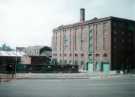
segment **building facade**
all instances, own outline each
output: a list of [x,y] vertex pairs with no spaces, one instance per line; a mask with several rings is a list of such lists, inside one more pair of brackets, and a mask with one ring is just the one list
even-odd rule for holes
[[135,21],[131,20],[114,17],[108,17],[97,19],[99,18],[94,18],[91,20],[85,21],[85,10],[81,8],[80,14],[81,14],[79,23],[72,24],[70,25],[63,25],[53,29],[52,46],[52,59],[57,60],[58,63],[62,65],[66,64],[77,65],[78,65],[80,70],[97,71],[114,70],[118,70],[135,68],[134,63],[135,63],[133,58],[135,57],[135,41],[134,37],[135,31]]
[[11,50],[13,51],[0,51],[0,73],[7,73],[9,69],[6,68],[11,67],[12,69],[11,70],[15,72],[17,71],[15,71],[16,65],[17,64],[21,62],[21,57],[25,54],[22,52],[18,52],[20,51]]
[[47,72],[46,71],[44,68],[48,66],[50,63],[51,62],[52,50],[50,47],[46,46],[30,46],[28,47],[27,47],[23,49],[21,48],[23,47],[19,47],[18,46],[17,51],[21,51],[20,50],[24,52],[25,54],[25,55],[21,57],[21,61],[20,64],[17,65],[18,69],[18,72],[37,72],[35,73],[39,72],[37,73],[41,72],[39,73],[43,72]]
[[30,64],[34,65],[45,64],[49,64],[49,63],[51,59],[52,53],[52,49],[50,47],[44,46],[32,46],[25,48],[24,53],[25,51],[25,55],[21,58],[21,63],[24,64]]

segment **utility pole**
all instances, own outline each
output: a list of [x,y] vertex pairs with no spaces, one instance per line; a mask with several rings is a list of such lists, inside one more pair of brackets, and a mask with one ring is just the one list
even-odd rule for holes
[[17,60],[18,62],[17,57],[17,47],[16,50],[16,62],[14,68],[15,66],[15,76],[16,74],[16,70]]

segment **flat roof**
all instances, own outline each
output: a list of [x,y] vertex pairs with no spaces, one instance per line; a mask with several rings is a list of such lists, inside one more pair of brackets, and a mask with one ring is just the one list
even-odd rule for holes
[[84,21],[85,22],[79,22],[71,24],[66,25],[62,25],[57,27],[53,29],[54,31],[57,30],[69,28],[82,25],[83,23],[83,25],[90,24],[94,23],[99,22],[110,20],[120,20],[134,22],[135,24],[135,20],[128,19],[122,18],[112,16],[108,16],[110,17],[98,18],[94,17],[93,19]]

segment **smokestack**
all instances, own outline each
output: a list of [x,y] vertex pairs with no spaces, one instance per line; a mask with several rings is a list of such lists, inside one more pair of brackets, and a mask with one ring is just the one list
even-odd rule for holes
[[80,10],[80,22],[84,22],[85,20],[85,10],[86,9],[82,8]]

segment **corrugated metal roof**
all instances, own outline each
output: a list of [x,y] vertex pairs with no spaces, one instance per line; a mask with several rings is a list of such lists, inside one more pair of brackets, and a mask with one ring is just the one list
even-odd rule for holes
[[0,51],[0,56],[8,56],[10,57],[14,56],[12,57],[16,56],[20,56],[20,57],[26,54],[24,52],[20,52],[16,51],[18,52],[14,51]]

